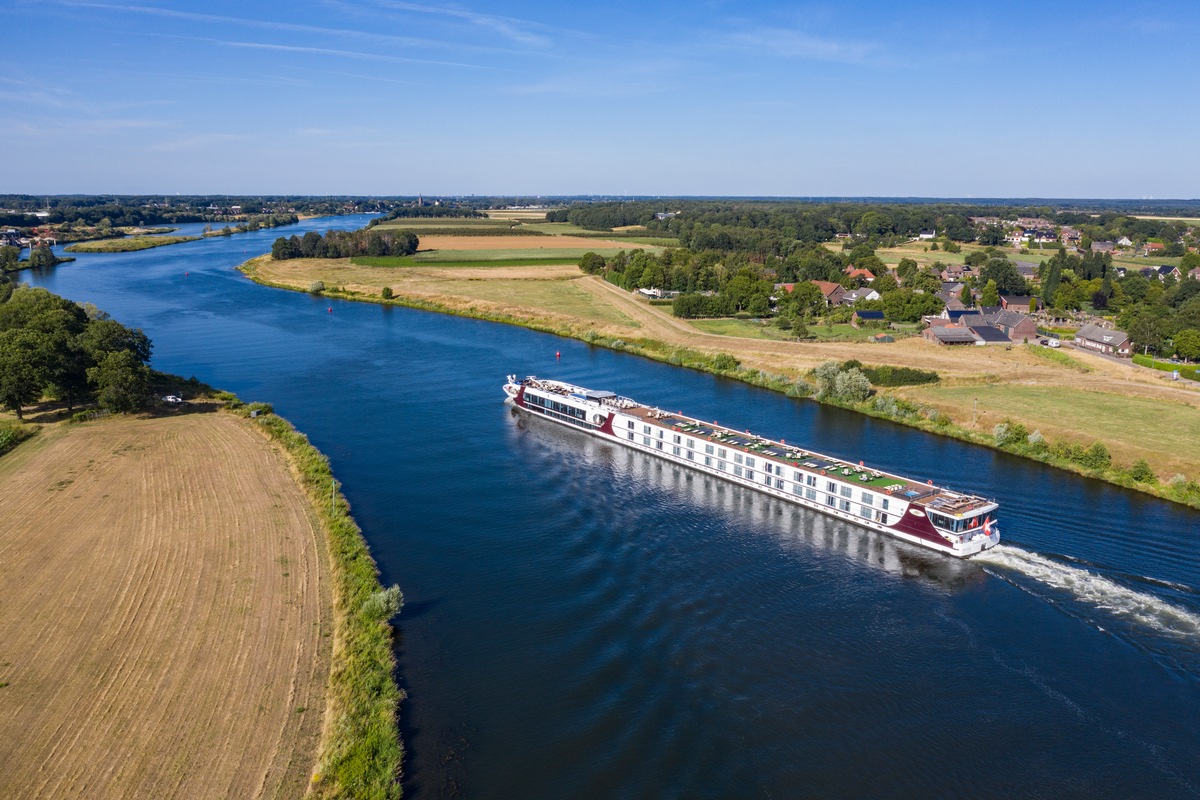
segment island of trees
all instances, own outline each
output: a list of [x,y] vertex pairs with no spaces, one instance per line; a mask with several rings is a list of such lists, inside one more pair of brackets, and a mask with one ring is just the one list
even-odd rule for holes
[[272,257],[277,260],[304,258],[348,258],[358,256],[408,256],[416,252],[419,245],[419,238],[411,232],[390,230],[378,231],[368,228],[355,231],[328,231],[323,235],[310,230],[303,236],[281,237],[275,240],[272,249]]

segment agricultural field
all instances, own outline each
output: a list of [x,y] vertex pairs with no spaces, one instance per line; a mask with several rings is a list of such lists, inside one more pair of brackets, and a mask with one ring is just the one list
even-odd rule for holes
[[2,660],[0,664],[0,797],[177,798],[300,797],[308,787],[322,730],[333,621],[326,544],[311,507],[281,452],[245,421],[199,402],[189,412],[154,418],[115,417],[78,425],[53,425],[0,460],[0,557],[5,577],[0,586]]
[[[783,341],[798,341],[794,334],[779,328],[770,320],[726,318],[689,320],[690,324],[699,330],[707,333],[725,336]],[[887,330],[876,328],[856,328],[846,322],[829,326],[815,322],[808,325],[808,340],[823,341],[845,341],[865,342],[877,333],[886,332],[898,339],[915,334],[916,325],[904,325],[901,329]]]
[[[978,426],[986,431],[1006,418],[1019,420],[1032,430],[1038,429],[1050,439],[1062,436],[1076,440],[1100,439],[1109,446],[1115,461],[1126,464],[1143,457],[1161,474],[1194,473],[1196,467],[1195,442],[1200,440],[1200,407],[1111,392],[1085,390],[1066,384],[1027,385],[1012,383],[969,386],[940,385],[910,388],[901,391],[906,397],[950,411],[957,420],[969,422],[971,410],[977,400],[979,413]],[[1138,424],[1138,420],[1155,420],[1153,425]],[[1079,374],[1064,370],[1066,376]]]
[[489,209],[484,212],[492,219],[511,220],[523,222],[545,221],[547,211],[544,209]]

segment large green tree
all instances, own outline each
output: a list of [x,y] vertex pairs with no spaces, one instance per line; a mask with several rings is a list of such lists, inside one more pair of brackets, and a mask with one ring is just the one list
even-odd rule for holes
[[106,354],[101,362],[88,370],[89,380],[97,387],[97,399],[102,407],[114,412],[126,412],[140,410],[148,403],[150,395],[150,371],[132,351],[122,350]]

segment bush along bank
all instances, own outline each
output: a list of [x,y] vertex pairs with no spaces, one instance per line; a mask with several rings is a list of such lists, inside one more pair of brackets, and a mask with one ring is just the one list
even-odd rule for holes
[[309,795],[318,798],[400,798],[399,780],[403,751],[398,732],[397,712],[404,695],[395,682],[391,619],[401,610],[404,598],[397,586],[386,589],[379,584],[376,565],[331,472],[328,459],[284,418],[273,414],[270,405],[259,403],[246,404],[228,392],[214,394],[232,412],[250,419],[268,437],[281,445],[291,460],[327,536],[330,557],[335,625],[325,722]]
[[[858,387],[867,384],[866,395],[859,399],[852,394],[843,398],[834,393],[822,393],[820,386],[803,379],[745,367],[732,355],[725,353],[712,354],[644,338],[627,339],[602,335],[591,329],[567,325],[556,325],[540,319],[491,311],[469,302],[460,307],[420,298],[395,295],[388,299],[375,295],[335,289],[322,292],[326,296],[353,301],[395,305],[519,326],[649,358],[743,382],[799,398],[804,397],[925,431],[1000,450],[1195,508],[1200,508],[1200,482],[1178,474],[1163,483],[1147,466],[1143,472],[1137,466],[1094,468],[1072,460],[1070,455],[1078,445],[1066,442],[1056,451],[1054,446],[1042,449],[1034,444],[1022,449],[1017,442],[997,442],[994,436],[957,425],[948,415],[932,407],[915,404],[901,398],[875,393],[863,369],[851,366],[863,376],[863,383],[854,378],[842,379]],[[238,268],[253,281],[270,287],[302,292],[307,290],[266,280],[256,275],[253,260]],[[893,383],[894,378],[888,378],[888,385],[937,382],[931,378]],[[841,371],[844,365],[833,363],[833,367]]]

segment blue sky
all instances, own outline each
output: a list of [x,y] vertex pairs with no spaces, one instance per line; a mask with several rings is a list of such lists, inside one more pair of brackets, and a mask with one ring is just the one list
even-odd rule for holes
[[760,2],[454,3],[387,0],[268,2],[39,2],[0,2],[0,93],[1,191],[38,193],[573,194],[1111,197],[1200,198],[1199,15],[1194,0],[1147,2]]

